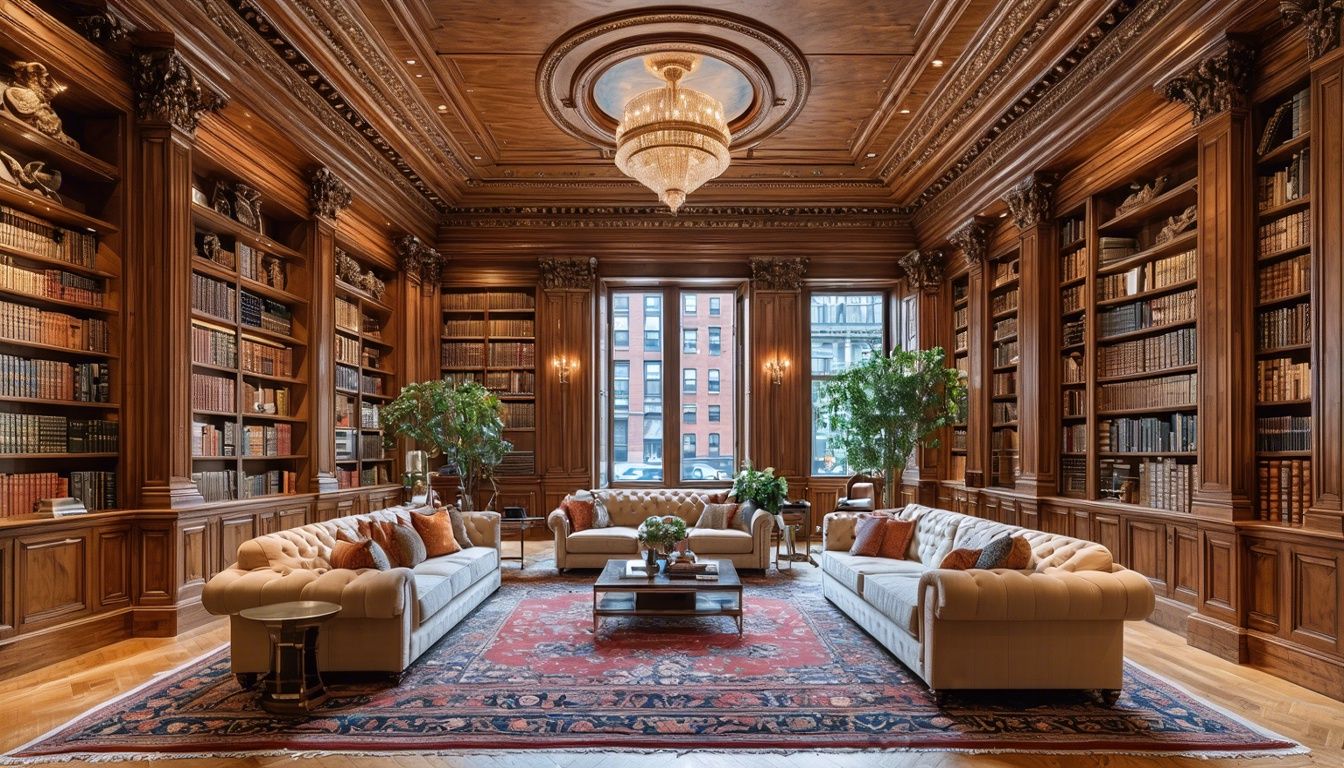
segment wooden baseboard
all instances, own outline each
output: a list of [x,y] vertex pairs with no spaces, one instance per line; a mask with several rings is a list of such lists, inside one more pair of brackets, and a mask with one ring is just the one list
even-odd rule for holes
[[133,635],[139,637],[172,637],[220,618],[210,614],[204,609],[199,597],[173,606],[152,607],[142,606],[134,608],[133,627]]
[[1154,612],[1149,616],[1148,621],[1164,629],[1183,635],[1187,632],[1186,625],[1188,617],[1195,612],[1194,608],[1187,604],[1164,597],[1156,597]]
[[14,636],[0,644],[0,678],[6,678],[38,669],[134,636],[132,609],[124,608],[57,625],[49,629]]
[[1344,702],[1344,660],[1287,642],[1278,637],[1251,630],[1247,632],[1244,643],[1247,651],[1245,663],[1304,687]]
[[1189,645],[1212,654],[1227,661],[1240,664],[1245,662],[1246,658],[1245,630],[1198,613],[1191,613],[1187,619],[1185,635]]

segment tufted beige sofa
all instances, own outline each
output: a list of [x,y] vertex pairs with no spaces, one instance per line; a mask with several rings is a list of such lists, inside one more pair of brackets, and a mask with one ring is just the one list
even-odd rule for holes
[[[676,515],[693,527],[698,520],[710,495],[729,493],[726,489],[599,489],[591,493],[606,505],[612,525],[573,533],[566,514],[559,508],[550,512],[547,523],[554,535],[557,568],[561,570],[577,568],[602,568],[612,558],[637,559],[641,551],[637,536],[637,527],[650,516]],[[689,534],[689,548],[699,556],[732,561],[737,569],[765,569],[769,566],[770,541],[775,519],[767,511],[757,509],[749,522],[750,531],[692,529]]]
[[[1154,589],[1144,576],[1115,564],[1110,553],[1103,545],[912,504],[897,513],[898,518],[917,521],[905,560],[849,555],[858,515],[839,511],[823,518],[823,594],[878,640],[937,693],[960,689],[1095,689],[1112,703],[1122,685],[1123,621],[1146,619],[1154,607]],[[936,567],[953,548],[979,548],[1005,533],[1024,536],[1032,546],[1032,563],[1028,570],[943,570]]]
[[260,536],[240,544],[236,563],[210,580],[203,590],[203,606],[214,615],[230,615],[232,670],[244,680],[269,670],[269,640],[263,626],[236,615],[246,608],[295,600],[318,600],[341,604],[342,611],[323,626],[318,646],[320,670],[400,673],[500,586],[499,515],[492,512],[467,512],[465,521],[473,546],[451,555],[429,559],[413,568],[395,568],[388,571],[331,569],[326,561],[339,531],[344,530],[356,536],[358,520],[408,520],[411,508],[395,507],[371,513],[346,517]]

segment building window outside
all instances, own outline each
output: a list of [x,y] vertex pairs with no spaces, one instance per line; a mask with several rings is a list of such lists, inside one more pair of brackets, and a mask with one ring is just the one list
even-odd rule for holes
[[683,434],[682,441],[682,454],[683,458],[694,458],[696,455],[696,435],[693,433]]
[[683,296],[683,310],[685,315],[690,316],[694,316],[697,312],[697,296],[693,293],[685,293]]
[[720,433],[709,433],[708,438],[708,449],[710,457],[716,457],[720,455]]
[[708,408],[708,421],[712,423],[717,423],[721,421],[721,411],[719,405],[710,405]]
[[697,423],[697,407],[693,404],[683,405],[683,423],[689,425],[693,425]]
[[685,394],[695,394],[697,385],[697,371],[693,368],[685,368],[683,371],[683,383],[682,392]]
[[708,330],[708,352],[713,355],[721,354],[722,349],[722,329],[717,326],[711,326]]
[[708,392],[713,393],[719,393],[721,385],[720,370],[715,368],[708,369]]
[[682,333],[683,337],[683,344],[682,349],[683,353],[694,354],[698,352],[698,332],[694,329],[683,329]]
[[880,293],[828,293],[811,295],[809,308],[810,330],[810,383],[813,430],[811,457],[811,471],[813,476],[845,476],[852,473],[845,458],[832,444],[830,433],[823,420],[825,405],[822,392],[825,382],[872,354],[881,352],[884,345],[886,316],[884,295]]
[[719,297],[711,297],[709,300],[709,314],[716,317],[721,315],[721,301]]
[[615,361],[613,365],[613,390],[614,406],[617,412],[628,411],[629,406],[630,384],[629,376],[630,372],[630,366],[629,361]]
[[613,460],[623,462],[628,461],[628,439],[629,423],[628,418],[616,418],[613,423]]
[[629,348],[630,340],[630,313],[628,296],[618,296],[613,298],[612,326],[613,332],[613,348],[623,350]]

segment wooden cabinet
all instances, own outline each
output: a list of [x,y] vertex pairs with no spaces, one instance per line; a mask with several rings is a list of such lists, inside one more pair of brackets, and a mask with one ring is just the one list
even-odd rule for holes
[[12,635],[17,631],[14,613],[15,574],[14,561],[14,540],[10,538],[0,538],[0,640]]
[[17,625],[20,632],[30,631],[86,615],[91,611],[91,585],[90,564],[92,531],[59,530],[54,532],[19,537],[16,541],[16,611]]
[[109,528],[100,528],[95,531],[94,585],[96,586],[97,606],[101,608],[125,605],[130,602],[132,590],[130,560],[132,554],[130,525],[123,525]]

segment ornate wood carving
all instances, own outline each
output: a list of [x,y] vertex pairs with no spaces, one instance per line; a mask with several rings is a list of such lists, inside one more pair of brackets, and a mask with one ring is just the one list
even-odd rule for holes
[[1255,50],[1239,41],[1229,38],[1224,48],[1202,60],[1188,70],[1162,85],[1162,94],[1169,99],[1183,103],[1191,109],[1196,126],[1212,115],[1234,109],[1246,109]]
[[809,260],[805,257],[775,259],[771,258],[754,258],[750,260],[752,287],[757,290],[778,291],[795,291],[800,290],[806,275]]
[[1344,0],[1280,0],[1280,12],[1286,22],[1293,23],[1302,23],[1306,34],[1309,60],[1313,61],[1339,45],[1341,16],[1344,16]]
[[64,132],[61,119],[52,105],[53,100],[68,87],[57,83],[42,63],[29,61],[16,61],[11,64],[9,77],[3,82],[3,100],[0,104],[0,111],[35,130],[39,133],[69,146],[78,147],[78,143]]
[[973,271],[978,271],[983,267],[987,252],[989,225],[988,220],[978,216],[972,218],[950,235],[949,240],[954,247],[960,251],[967,267]]
[[933,294],[939,292],[944,276],[945,258],[942,250],[911,250],[898,261],[904,271],[912,288],[926,294]]
[[221,109],[226,105],[227,99],[210,91],[201,84],[178,51],[166,48],[139,48],[134,51],[132,62],[132,85],[136,100],[137,116],[141,122],[165,122],[187,133],[194,133],[203,113]]
[[1057,178],[1054,174],[1035,173],[1030,175],[1007,192],[1004,197],[1016,226],[1021,230],[1029,229],[1052,217]]
[[665,208],[649,206],[536,206],[531,207],[476,207],[452,209],[444,219],[444,226],[470,228],[510,228],[521,227],[603,229],[624,228],[657,229],[667,228],[722,229],[774,228],[826,229],[847,228],[901,229],[908,226],[909,208],[842,207],[687,206],[675,217],[667,216]]
[[417,236],[407,234],[398,238],[395,244],[401,271],[410,278],[417,280],[424,286],[432,286],[438,284],[442,267],[446,260],[438,251],[424,244]]
[[541,287],[548,290],[563,289],[591,289],[596,281],[598,259],[591,257],[587,259],[577,258],[543,258],[538,261]]
[[116,46],[122,43],[128,38],[130,30],[120,17],[107,10],[89,13],[74,17],[74,25],[77,31],[87,39],[105,48]]
[[326,166],[314,168],[310,175],[310,185],[309,202],[313,215],[335,220],[341,211],[349,207],[354,202],[350,188]]

